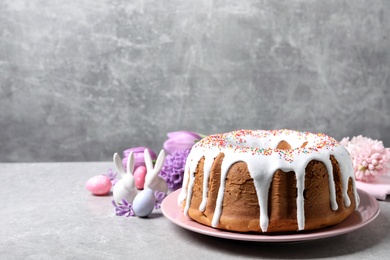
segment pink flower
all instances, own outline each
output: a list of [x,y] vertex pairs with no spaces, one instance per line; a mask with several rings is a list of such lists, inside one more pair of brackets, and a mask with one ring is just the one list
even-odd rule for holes
[[390,169],[390,148],[385,148],[382,141],[374,140],[360,135],[349,140],[349,137],[343,138],[340,143],[348,150],[352,159],[355,173],[356,180],[367,182],[371,182],[375,180],[375,178],[381,175],[385,175]]
[[155,153],[150,149],[146,147],[135,147],[125,150],[123,153],[124,159],[123,157],[122,163],[125,169],[126,169],[127,162],[130,152],[133,152],[135,161],[134,171],[137,167],[141,166],[145,166],[144,157],[144,150],[147,149],[148,149],[151,156],[152,160],[156,160],[157,157]]
[[193,132],[187,131],[177,131],[175,132],[171,132],[167,134],[168,138],[164,143],[163,148],[164,146],[164,150],[171,154],[176,151],[181,151],[191,149],[194,144],[201,139],[201,136]]

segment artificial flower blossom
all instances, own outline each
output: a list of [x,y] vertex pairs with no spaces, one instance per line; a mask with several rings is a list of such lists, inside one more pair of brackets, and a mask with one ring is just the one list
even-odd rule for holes
[[201,139],[200,135],[196,133],[188,131],[177,131],[175,132],[171,132],[167,134],[168,138],[163,144],[164,150],[170,154],[171,154],[177,151],[182,151],[186,150],[191,149],[194,144]]
[[133,147],[135,148],[130,148],[124,151],[123,150],[123,154],[124,158],[122,159],[122,163],[124,167],[125,171],[126,170],[128,157],[131,151],[132,153],[133,151],[135,161],[134,170],[138,167],[141,166],[145,166],[144,155],[145,148],[146,150],[147,148],[149,152],[152,159],[152,160],[156,160],[157,157],[153,150],[147,147]]
[[182,186],[185,167],[186,161],[189,154],[190,150],[185,150],[183,151],[178,151],[174,152],[171,154],[167,155],[162,168],[160,172],[160,176],[167,182],[168,188],[172,191],[176,190]]
[[385,148],[382,141],[375,140],[359,135],[349,140],[349,137],[343,138],[340,142],[348,151],[352,159],[355,173],[355,178],[360,181],[367,182],[371,182],[375,180],[378,176],[384,175],[389,172],[390,168],[390,148]]

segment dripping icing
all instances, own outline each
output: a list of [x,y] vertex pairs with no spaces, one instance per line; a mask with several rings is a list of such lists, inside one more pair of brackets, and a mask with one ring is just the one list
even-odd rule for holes
[[[343,200],[346,207],[350,206],[351,202],[347,193],[349,177],[353,179],[353,189],[357,207],[359,198],[356,191],[351,160],[346,150],[334,139],[323,134],[316,134],[286,130],[275,130],[269,131],[259,130],[255,131],[249,130],[240,130],[224,134],[208,136],[194,145],[188,157],[185,169],[184,184],[178,199],[180,204],[186,199],[184,213],[187,215],[190,204],[197,166],[201,158],[205,157],[203,173],[203,188],[202,201],[198,210],[204,212],[207,203],[208,185],[211,167],[217,155],[222,152],[224,156],[221,168],[221,177],[214,214],[212,221],[212,226],[217,228],[222,211],[226,176],[230,167],[235,163],[241,161],[246,163],[250,174],[254,182],[260,208],[260,229],[266,233],[269,224],[268,213],[268,193],[274,173],[279,169],[285,172],[294,171],[296,175],[297,185],[297,215],[298,229],[303,231],[305,222],[304,211],[304,181],[306,165],[311,161],[315,160],[323,162],[327,170],[330,193],[330,202],[332,210],[338,210],[335,186],[333,179],[333,170],[330,158],[332,154],[339,163],[341,175]],[[286,140],[292,148],[288,150],[275,149],[282,140]],[[305,147],[300,147],[304,142],[308,142]],[[188,189],[185,188],[188,182]]]

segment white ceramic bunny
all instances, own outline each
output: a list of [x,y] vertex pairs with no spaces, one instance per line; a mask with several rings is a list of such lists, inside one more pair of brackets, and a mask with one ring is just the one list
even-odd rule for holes
[[144,187],[156,191],[167,193],[168,189],[167,183],[166,182],[163,178],[158,175],[164,163],[166,155],[167,155],[165,151],[162,149],[159,154],[156,161],[156,162],[153,168],[153,162],[150,155],[149,151],[145,148],[144,154],[144,158],[147,170]]
[[149,152],[146,148],[144,151],[144,159],[147,170],[145,178],[144,189],[138,193],[133,202],[133,209],[136,216],[143,217],[147,217],[153,210],[155,206],[156,199],[155,194],[156,191],[167,193],[168,189],[165,180],[158,175],[164,163],[166,155],[165,151],[161,150],[160,154],[158,155],[154,168],[153,163]]
[[122,178],[116,183],[113,189],[113,198],[117,204],[121,204],[124,198],[128,203],[132,203],[134,199],[138,192],[135,185],[135,181],[133,175],[135,161],[133,152],[131,152],[128,157],[127,164],[127,170],[124,169],[120,156],[116,152],[113,156],[113,160],[116,167]]

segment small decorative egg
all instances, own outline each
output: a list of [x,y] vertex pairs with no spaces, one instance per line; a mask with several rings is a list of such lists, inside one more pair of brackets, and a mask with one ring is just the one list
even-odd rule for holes
[[136,188],[139,190],[143,190],[144,188],[145,179],[147,172],[147,170],[145,166],[138,166],[134,172],[134,176]]
[[105,195],[109,193],[112,186],[110,178],[104,175],[98,175],[89,179],[86,183],[86,187],[92,194],[97,195]]
[[156,199],[154,195],[154,191],[150,189],[147,188],[138,193],[133,202],[133,208],[135,215],[139,216],[140,217],[147,217],[153,210],[155,206]]

